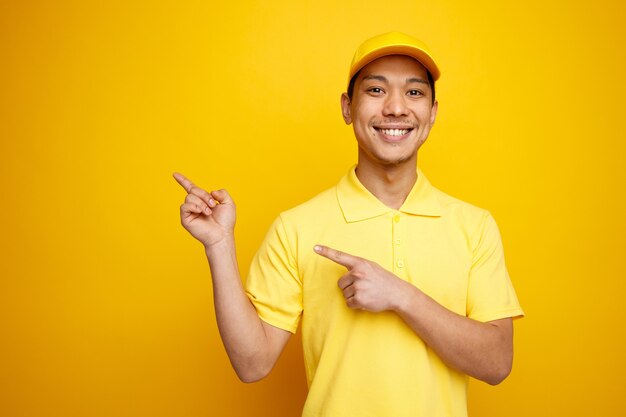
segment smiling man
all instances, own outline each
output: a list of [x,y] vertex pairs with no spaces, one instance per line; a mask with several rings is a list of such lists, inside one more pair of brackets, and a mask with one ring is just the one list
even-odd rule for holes
[[505,268],[502,246],[497,226],[489,213],[435,189],[416,165],[418,150],[427,138],[437,115],[434,84],[441,74],[428,49],[417,39],[395,32],[371,38],[359,47],[350,66],[348,89],[340,98],[344,121],[353,126],[358,146],[358,163],[335,186],[299,206],[282,213],[273,224],[252,263],[244,289],[238,270],[234,241],[235,205],[225,190],[206,192],[180,174],[173,175],[188,193],[180,212],[182,225],[204,245],[212,274],[217,322],[227,353],[239,378],[249,383],[269,374],[290,336],[302,324],[305,365],[309,389],[303,417],[409,417],[466,416],[468,375],[495,385],[510,374],[513,356],[513,318],[524,316]]

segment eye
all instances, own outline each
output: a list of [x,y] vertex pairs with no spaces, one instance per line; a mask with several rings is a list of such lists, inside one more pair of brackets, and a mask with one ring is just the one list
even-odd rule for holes
[[372,87],[367,90],[370,93],[375,94],[379,94],[383,93],[383,90],[379,87]]
[[408,95],[413,96],[420,96],[424,94],[419,90],[415,89],[412,89],[407,92]]

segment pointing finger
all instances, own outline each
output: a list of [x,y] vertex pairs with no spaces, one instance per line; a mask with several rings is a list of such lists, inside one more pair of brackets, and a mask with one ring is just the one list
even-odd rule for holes
[[190,180],[183,175],[179,173],[175,172],[173,176],[178,183],[179,183],[189,194],[194,185]]
[[188,195],[195,195],[202,199],[208,206],[212,208],[216,206],[217,204],[216,200],[212,198],[211,194],[205,190],[199,187],[194,184],[187,178],[183,175],[179,173],[174,173],[173,175],[177,182],[187,191]]
[[350,269],[354,268],[361,258],[327,247],[320,245],[316,245],[313,250],[320,255],[325,257],[333,261],[338,264]]

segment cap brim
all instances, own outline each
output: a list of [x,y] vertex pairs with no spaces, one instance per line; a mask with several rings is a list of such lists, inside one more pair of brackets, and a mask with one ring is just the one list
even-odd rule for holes
[[427,52],[413,46],[405,45],[392,45],[378,49],[367,54],[360,58],[352,67],[349,76],[350,80],[359,71],[368,64],[375,60],[384,56],[393,55],[403,55],[412,57],[422,64],[431,74],[435,82],[440,76],[440,72],[434,61]]

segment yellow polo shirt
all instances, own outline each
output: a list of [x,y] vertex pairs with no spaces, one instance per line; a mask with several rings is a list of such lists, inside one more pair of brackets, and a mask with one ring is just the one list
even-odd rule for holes
[[418,180],[399,211],[385,206],[360,183],[353,167],[337,186],[323,192],[307,202],[285,212],[276,219],[252,262],[245,289],[263,321],[294,333],[301,319],[305,365],[309,391],[302,417],[461,417],[467,415],[467,376],[451,369],[393,312],[372,313],[348,308],[337,282],[347,269],[313,252],[313,245],[320,244],[371,260],[416,286],[445,307],[457,313],[482,322],[523,315],[505,266],[501,240],[496,223],[488,212],[447,195],[433,187],[418,168]]

